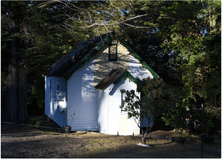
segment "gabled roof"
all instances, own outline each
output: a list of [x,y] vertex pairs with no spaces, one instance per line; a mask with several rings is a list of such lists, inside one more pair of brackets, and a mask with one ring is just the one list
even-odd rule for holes
[[[65,55],[62,57],[47,70],[44,74],[44,75],[51,76],[56,76],[63,77],[67,80],[71,77],[74,72],[80,68],[88,61],[105,45],[109,43],[112,39],[111,35],[112,35],[116,34],[113,32],[110,33],[102,35],[86,41],[81,42],[75,46],[76,50],[73,51],[71,50]],[[132,56],[139,60],[143,67],[150,71],[154,78],[160,77],[146,64],[146,63],[143,59],[130,48],[121,38],[117,37],[117,38],[124,47],[126,47]]]
[[131,82],[132,80],[135,84],[136,83],[136,79],[126,70],[122,69],[113,69],[102,81],[95,86],[95,89],[100,89],[105,90],[107,88],[113,83],[114,85],[121,81],[121,80],[123,77],[127,78],[127,77],[131,79]]

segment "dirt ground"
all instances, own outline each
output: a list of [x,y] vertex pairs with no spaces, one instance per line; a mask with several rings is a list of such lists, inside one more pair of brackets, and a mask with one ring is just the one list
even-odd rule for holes
[[[106,135],[95,132],[74,132],[67,134],[63,132],[58,131],[57,127],[51,128],[40,127],[36,128],[32,126],[1,124],[1,158],[15,158],[20,157],[25,158],[45,158],[43,157],[52,158],[84,157],[97,157],[122,158],[135,157],[150,158],[148,157],[157,158],[169,158],[173,157],[182,158],[201,158],[200,149],[194,149],[190,147],[185,144],[181,144],[175,143],[170,140],[164,139],[148,139],[147,143],[152,147],[147,148],[136,145],[137,143],[141,142],[140,136],[122,136]],[[217,158],[221,158],[215,153],[209,153],[206,151],[207,153],[204,152],[204,157]],[[216,149],[220,150],[220,143],[216,142],[211,145]]]

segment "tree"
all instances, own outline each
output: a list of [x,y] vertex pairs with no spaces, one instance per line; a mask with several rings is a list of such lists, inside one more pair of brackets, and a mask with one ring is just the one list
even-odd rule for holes
[[[133,118],[139,128],[142,130],[142,142],[145,143],[147,134],[149,133],[155,123],[156,119],[163,113],[162,111],[164,107],[168,102],[168,94],[166,90],[167,86],[166,87],[166,83],[164,83],[162,79],[152,79],[149,78],[141,80],[137,79],[138,82],[137,87],[137,92],[140,92],[141,96],[140,98],[137,93],[133,90],[130,91],[122,90],[121,89],[121,93],[123,93],[126,95],[120,108],[128,113],[128,118]],[[146,119],[147,119],[147,124],[145,132],[143,132],[143,129],[141,129],[140,122]]]
[[187,121],[190,117],[189,112],[188,110],[190,105],[188,104],[187,100],[184,100],[184,98],[186,98],[188,94],[187,90],[180,86],[169,86],[168,84],[168,88],[167,90],[169,94],[169,100],[168,104],[165,105],[163,113],[161,118],[165,123],[167,125],[171,126],[175,129],[177,133],[182,134],[184,129],[188,128],[186,126]]
[[[175,59],[177,59],[179,52],[172,53],[172,50],[162,44],[166,39],[166,38],[170,39],[170,36],[164,33],[164,36],[161,34],[164,28],[173,23],[173,19],[170,18],[166,21],[161,20],[168,17],[161,13],[166,10],[165,8],[172,6],[174,2],[170,2],[164,1],[157,2],[147,1],[149,2],[141,1],[133,1],[135,2],[130,2],[123,13],[126,18],[139,15],[147,15],[145,16],[128,21],[127,25],[120,24],[117,30],[119,35],[127,41],[131,48],[132,48],[145,60],[147,64],[153,68],[158,75],[162,77],[165,82],[173,84],[179,84],[183,85],[182,77],[182,73],[178,70],[180,63]],[[131,26],[144,26],[139,28]]]
[[[220,36],[221,30],[220,32],[221,25],[220,20],[221,15],[220,11],[221,5],[219,2],[172,2],[172,5],[163,8],[160,13],[169,19],[170,19],[170,23],[166,23],[166,18],[158,17],[158,23],[166,24],[160,30],[159,34],[166,38],[163,42],[161,46],[167,47],[172,51],[171,55],[176,55],[176,60],[180,63],[178,69],[182,74],[183,83],[189,88],[192,94],[198,93],[201,96],[207,98],[213,95],[217,100],[220,93],[219,84],[221,80],[219,75],[220,67],[215,67],[220,65]],[[212,81],[212,76],[217,81],[215,82]],[[215,61],[213,63],[217,65],[212,65],[211,61]],[[213,90],[213,92],[209,92],[209,90]]]
[[[4,121],[16,122],[20,122],[25,123],[27,120],[26,97],[27,88],[26,90],[27,80],[27,73],[23,67],[24,63],[24,58],[18,55],[17,53],[24,54],[25,52],[24,48],[26,44],[26,41],[19,41],[19,33],[23,31],[25,26],[20,23],[24,17],[26,8],[28,4],[27,2],[23,2],[13,3],[2,2],[2,13],[1,17],[2,25],[4,25],[3,29],[5,30],[2,32],[11,36],[10,42],[7,42],[8,45],[7,48],[11,47],[10,51],[7,52],[9,58],[8,70],[7,68],[8,73],[6,79],[6,92],[5,105],[3,111],[4,113],[2,117]],[[10,12],[6,10],[10,7]]]

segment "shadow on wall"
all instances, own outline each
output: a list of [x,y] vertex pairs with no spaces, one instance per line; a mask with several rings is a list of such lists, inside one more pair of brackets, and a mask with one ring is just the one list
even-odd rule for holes
[[[118,90],[119,86],[125,83],[125,80],[128,80],[124,78],[124,81],[123,79],[113,87],[113,88],[109,94],[109,95],[113,96],[111,95],[114,95],[117,90]],[[120,93],[119,91],[118,93]]]
[[[140,62],[133,57],[131,55],[130,60],[129,72],[133,75],[131,76],[134,76],[136,79],[137,77],[141,79],[146,78],[149,76],[150,77],[152,77],[152,74],[145,68],[140,64]],[[147,72],[149,72],[149,75],[147,75]]]
[[[98,118],[97,109],[98,105],[97,100],[97,93],[94,88],[94,64],[93,66],[94,59],[92,58],[91,57],[90,61],[86,62],[84,66],[77,70],[68,81],[68,112],[67,116],[68,120],[68,125],[72,126],[72,131],[82,131],[93,130],[98,129],[98,121],[97,123]],[[73,122],[71,115],[73,115],[74,111],[75,111],[75,116]]]
[[123,52],[120,52],[121,50],[118,51],[117,56],[117,61],[109,61],[108,56],[108,50],[107,46],[105,46],[95,55],[95,59],[94,66],[95,66],[94,73],[94,82],[95,80],[94,86],[95,86],[108,75],[111,71],[111,70],[116,69],[120,69],[120,68],[129,70],[129,55]]

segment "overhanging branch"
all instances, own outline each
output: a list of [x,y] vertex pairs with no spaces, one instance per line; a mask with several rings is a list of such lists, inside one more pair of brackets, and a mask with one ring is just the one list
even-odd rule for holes
[[[144,26],[139,26],[126,23],[125,22],[138,18],[145,16],[147,16],[147,14],[143,14],[145,15],[140,15],[133,17],[127,19],[119,22],[113,23],[104,23],[100,20],[99,19],[100,23],[96,22],[92,24],[85,26],[77,27],[80,29],[86,29],[91,28],[97,26],[112,26],[121,24],[126,25],[130,27],[139,28],[153,28],[155,27],[147,26],[148,27]],[[56,24],[47,28],[47,29],[51,29],[55,27],[60,27],[58,26],[64,25],[70,27],[76,27],[73,25],[69,24],[65,22],[57,24]],[[76,19],[72,18],[74,19],[69,18],[70,20],[77,21],[83,21],[81,20]],[[90,22],[86,21],[84,21],[88,23]]]

